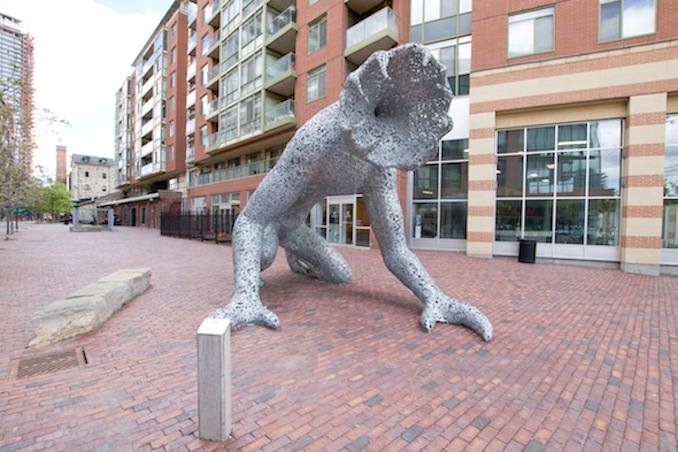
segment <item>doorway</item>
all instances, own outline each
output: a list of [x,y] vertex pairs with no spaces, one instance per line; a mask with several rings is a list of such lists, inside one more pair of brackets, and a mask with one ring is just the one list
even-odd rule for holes
[[333,243],[347,245],[354,245],[354,231],[353,224],[355,205],[354,200],[347,200],[342,202],[328,201],[328,242]]

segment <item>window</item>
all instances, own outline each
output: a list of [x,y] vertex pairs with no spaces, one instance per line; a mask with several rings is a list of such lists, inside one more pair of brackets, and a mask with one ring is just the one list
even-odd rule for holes
[[169,126],[169,135],[171,138],[174,134],[174,121],[170,121]]
[[468,188],[468,139],[442,141],[439,146],[439,151],[433,160],[413,172],[413,189],[412,196],[413,200],[412,237],[416,239],[436,238],[449,239],[466,239],[467,200]]
[[207,127],[208,126],[204,125],[200,128],[200,145],[204,147],[205,145],[206,147],[207,139]]
[[169,77],[169,88],[173,88],[175,85],[175,80],[176,76],[175,72],[172,72]]
[[309,25],[308,40],[308,52],[309,54],[314,52],[326,45],[326,34],[327,20],[325,14],[323,16]]
[[208,96],[206,95],[201,97],[200,101],[201,115],[206,116],[208,112],[208,107],[209,103]]
[[521,128],[497,131],[497,158],[495,240],[501,242],[530,238],[544,243],[586,245],[618,246],[620,237],[621,167],[623,124],[621,120],[596,121]]
[[223,10],[223,19],[224,25],[222,31],[223,35],[226,35],[237,27],[240,10],[239,9],[239,2],[236,0],[230,0],[226,5]]
[[225,95],[222,99],[222,106],[229,104],[236,100],[238,97],[239,80],[238,75],[238,68],[235,68],[225,75],[222,81],[221,87],[225,87]]
[[101,191],[104,192],[106,191],[106,186],[101,186]]
[[606,41],[624,38],[628,38],[653,33],[656,31],[656,0],[599,0],[600,7],[599,16],[599,37],[600,41]]
[[89,177],[89,171],[85,171],[84,173],[84,177]]
[[171,113],[174,111],[175,105],[175,99],[173,95],[169,100],[168,112]]
[[172,24],[171,29],[170,35],[170,39],[173,40],[176,38],[176,22]]
[[241,64],[241,97],[261,87],[263,79],[263,57],[262,52],[259,52]]
[[554,8],[550,7],[525,13],[509,16],[508,23],[508,57],[516,57],[550,51],[554,50]]
[[469,94],[471,62],[471,43],[468,38],[459,38],[461,39],[451,41],[457,44],[443,47],[434,48],[431,50],[432,54],[446,69],[446,74],[449,85],[455,95],[462,95]]
[[105,179],[107,178],[107,175],[104,171],[102,174],[102,178]]
[[167,160],[174,160],[174,147],[175,146],[171,145],[167,148]]
[[664,168],[664,203],[663,220],[662,247],[678,249],[678,114],[673,114],[666,117],[665,149]]
[[224,61],[224,67],[230,67],[235,64],[238,60],[239,56],[239,34],[237,31],[227,37],[225,44],[226,45],[222,45],[222,53],[221,60]]
[[429,43],[471,34],[471,0],[412,0],[411,9],[410,26],[411,41]]
[[309,6],[311,6],[319,1],[320,0],[309,0]]
[[308,72],[307,78],[307,102],[312,102],[321,98],[325,97],[326,73],[326,66],[324,65]]
[[206,86],[209,80],[208,81],[209,75],[209,68],[208,64],[206,64],[201,67],[201,84],[202,86]]
[[171,49],[169,59],[169,64],[174,64],[175,62],[176,47],[175,47]]
[[255,94],[240,103],[240,134],[243,135],[260,129],[261,127],[262,112],[261,103],[261,94]]

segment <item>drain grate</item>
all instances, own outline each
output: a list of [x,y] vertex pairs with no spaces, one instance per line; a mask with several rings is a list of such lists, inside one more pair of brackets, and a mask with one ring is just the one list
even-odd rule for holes
[[79,366],[81,367],[87,364],[87,358],[84,347],[80,346],[74,350],[62,351],[40,356],[13,360],[10,366],[9,376],[18,379],[36,375],[52,373],[61,370]]

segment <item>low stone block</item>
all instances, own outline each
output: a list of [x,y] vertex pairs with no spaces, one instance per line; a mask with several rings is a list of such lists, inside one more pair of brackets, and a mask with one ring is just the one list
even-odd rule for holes
[[29,343],[29,347],[39,347],[75,337],[93,330],[102,324],[115,312],[131,300],[145,291],[150,285],[151,270],[147,268],[137,269],[120,270],[74,292],[64,299],[55,301],[36,312],[32,318],[36,333],[36,337]]

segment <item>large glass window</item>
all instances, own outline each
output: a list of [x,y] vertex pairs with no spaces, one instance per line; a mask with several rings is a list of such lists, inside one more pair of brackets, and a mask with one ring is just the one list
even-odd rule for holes
[[263,74],[263,58],[262,53],[260,50],[258,53],[242,63],[241,68],[241,96],[248,94],[254,90],[260,88],[262,84]]
[[322,17],[309,24],[308,39],[308,54],[312,53],[318,50],[326,45],[327,20],[325,14]]
[[430,43],[465,35],[471,34],[471,0],[413,0],[411,4],[410,31],[412,41]]
[[495,241],[514,241],[524,238],[531,238],[544,243],[619,246],[620,220],[621,167],[623,124],[621,119],[501,130],[497,132],[497,190]]
[[663,223],[662,246],[665,248],[678,248],[678,114],[667,116],[666,121],[665,146],[664,171],[664,200]]
[[600,9],[599,14],[599,37],[600,41],[606,41],[650,34],[656,32],[656,0],[599,0]]
[[470,83],[469,79],[471,66],[470,67],[471,57],[471,43],[467,37],[446,42],[444,46],[434,46],[431,50],[432,55],[446,68],[446,74],[450,88],[457,95],[469,94],[469,87]]
[[550,7],[524,13],[509,16],[508,23],[508,57],[515,57],[550,51],[554,49],[554,8]]
[[321,98],[325,97],[326,71],[326,66],[324,65],[308,72],[307,79],[307,102],[311,102]]
[[457,239],[466,239],[466,231],[468,182],[468,139],[460,140],[445,140],[440,143],[439,151],[433,161],[413,172],[413,229],[412,234],[415,239],[428,238]]
[[261,95],[257,93],[249,98],[241,102],[240,107],[240,134],[243,135],[252,132],[261,128],[262,109],[261,106]]

